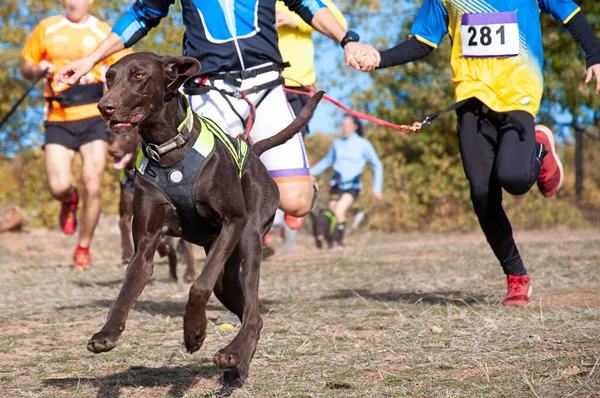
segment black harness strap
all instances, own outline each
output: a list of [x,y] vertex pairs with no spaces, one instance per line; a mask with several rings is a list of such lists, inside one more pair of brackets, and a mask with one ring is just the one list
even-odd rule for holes
[[431,114],[425,117],[421,123],[422,126],[428,124],[429,124],[438,117],[442,115],[451,111],[457,110],[460,108],[472,99],[475,97],[470,97],[472,98],[465,99],[455,103],[437,112]]
[[[201,95],[206,94],[211,91],[216,91],[223,97],[230,107],[231,109],[241,122],[245,132],[244,137],[247,137],[252,126],[248,122],[249,120],[256,121],[256,109],[274,88],[283,84],[284,84],[284,78],[280,76],[275,80],[254,86],[246,90],[240,90],[234,92],[218,88],[211,84],[216,80],[212,78],[207,79],[212,83],[209,85],[200,85],[197,83],[192,83],[184,89],[185,93],[189,95]],[[246,101],[250,107],[249,115],[246,119],[236,110],[229,97]],[[254,104],[246,97],[249,95],[261,92],[266,91],[256,104]],[[224,78],[223,80],[227,82]],[[234,72],[238,73],[242,72]]]
[[[520,137],[520,140],[523,141],[527,130],[517,118],[508,113],[495,112],[482,102],[481,113],[491,120],[499,122],[505,122],[514,125]],[[429,124],[438,117],[446,113],[457,110],[459,109],[472,100],[477,99],[476,97],[471,97],[457,102],[439,111],[425,117],[421,123],[421,126]]]

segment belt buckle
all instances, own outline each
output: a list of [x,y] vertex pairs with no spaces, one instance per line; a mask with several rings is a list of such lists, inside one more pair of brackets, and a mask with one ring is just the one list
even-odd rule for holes
[[252,69],[250,70],[242,70],[241,72],[241,76],[242,80],[244,80],[248,78],[254,78],[258,76],[258,72],[257,69]]

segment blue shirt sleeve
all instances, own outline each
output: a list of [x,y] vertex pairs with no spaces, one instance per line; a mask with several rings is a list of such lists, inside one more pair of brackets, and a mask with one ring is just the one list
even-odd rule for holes
[[321,175],[324,172],[330,167],[331,167],[335,160],[335,141],[330,148],[329,152],[316,164],[310,169],[311,174],[315,176]]
[[448,32],[448,24],[449,22],[447,10],[441,2],[441,0],[424,0],[424,1],[411,28],[410,35],[420,41],[434,48],[437,48],[441,42],[443,38]]
[[565,24],[570,20],[580,11],[580,7],[576,3],[571,0],[538,0],[538,3],[542,11],[546,13],[551,14],[555,19],[560,21]]
[[118,35],[125,47],[130,47],[138,41],[148,33],[150,29],[156,27],[160,22],[163,17],[167,16],[170,6],[176,0],[136,0],[127,13],[121,17],[113,27],[112,32]]
[[294,12],[300,16],[305,22],[312,26],[312,19],[314,15],[319,9],[328,7],[320,0],[283,0],[284,4],[287,6],[290,11]]
[[374,178],[373,183],[373,192],[382,192],[383,182],[383,167],[381,162],[372,144],[367,140],[365,147],[365,152],[364,152],[366,160],[370,163],[373,169]]

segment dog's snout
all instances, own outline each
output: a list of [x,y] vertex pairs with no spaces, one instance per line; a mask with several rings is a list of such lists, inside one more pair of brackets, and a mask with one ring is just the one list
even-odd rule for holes
[[103,115],[106,116],[112,116],[115,112],[116,109],[118,105],[117,102],[109,98],[100,101],[98,105],[98,108]]
[[114,157],[118,154],[120,153],[120,149],[112,145],[111,145],[108,150],[109,154]]

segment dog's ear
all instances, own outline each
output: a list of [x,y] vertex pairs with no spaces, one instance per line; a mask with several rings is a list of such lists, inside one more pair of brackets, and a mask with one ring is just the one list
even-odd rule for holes
[[190,78],[198,74],[200,70],[200,62],[194,58],[188,57],[166,55],[161,57],[164,67],[165,74],[169,82],[167,86],[167,90],[176,93],[181,85]]

